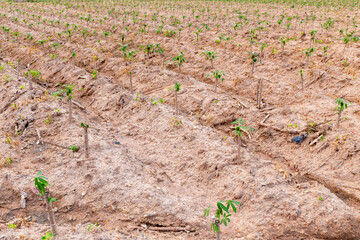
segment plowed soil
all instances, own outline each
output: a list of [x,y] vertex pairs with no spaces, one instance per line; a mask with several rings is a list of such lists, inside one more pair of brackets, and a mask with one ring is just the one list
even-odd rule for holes
[[[360,83],[358,73],[360,58],[360,44],[352,40],[345,47],[338,29],[352,30],[351,22],[357,10],[294,5],[229,3],[197,1],[161,2],[120,2],[66,4],[32,3],[2,3],[0,25],[10,29],[0,31],[1,58],[0,109],[0,239],[39,239],[50,229],[44,200],[33,192],[33,179],[40,170],[49,179],[51,196],[57,199],[53,206],[59,232],[57,239],[217,239],[210,227],[212,217],[204,217],[204,209],[209,206],[212,214],[215,210],[217,201],[233,199],[242,203],[228,225],[221,227],[223,239],[360,239]],[[225,72],[225,79],[214,93],[214,79],[207,75],[212,71],[210,62],[201,54],[205,50],[216,51],[218,56],[214,61],[214,68]],[[243,134],[239,162],[233,121],[241,117],[255,132]],[[64,95],[61,101],[51,94],[63,88],[58,84],[74,84],[73,118],[69,123],[69,103]],[[90,159],[86,159],[84,155],[82,122],[89,124]],[[351,103],[342,114],[340,129],[337,125],[336,98],[342,98]],[[152,53],[148,59],[140,45],[159,44],[165,50],[163,55]],[[251,74],[250,51],[260,52],[261,43],[267,44],[261,59],[255,63],[255,72]],[[28,64],[41,73],[41,79],[32,79],[33,91],[29,85],[29,78],[24,75]],[[125,61],[120,46],[124,43],[132,50],[137,50],[134,62]],[[182,84],[178,96],[179,116],[175,116],[175,91],[170,89],[176,82]],[[171,59],[181,53],[187,58],[180,71]],[[259,79],[263,80],[262,105],[258,110],[257,87]],[[310,44],[315,50],[306,69],[304,49],[308,49]],[[297,144],[290,140],[307,132],[308,136],[303,143]],[[80,31],[85,27],[93,34],[84,41]],[[335,24],[327,30],[322,26],[330,17]],[[279,40],[282,37],[292,38],[283,49]],[[255,43],[250,47],[251,29],[256,29]],[[301,89],[300,69],[304,69],[304,90]],[[132,74],[134,94],[130,92],[129,70]],[[216,42],[221,33],[233,38]],[[26,193],[26,208],[21,207],[21,196]],[[96,223],[101,226],[88,232],[88,225]],[[175,36],[164,36],[166,30],[177,31]],[[80,146],[80,152],[71,152],[70,145]],[[239,29],[233,30],[234,22],[244,23]],[[317,30],[315,41],[311,41],[311,30]],[[70,39],[66,33],[68,29],[75,29],[78,25]],[[322,49],[325,45],[329,47],[325,57]],[[194,32],[202,29],[197,41]],[[284,14],[282,26],[276,22]],[[95,21],[83,20],[90,14]],[[52,47],[54,42],[61,44],[56,50]],[[182,22],[174,27],[175,17]],[[96,78],[91,75],[95,69],[99,72]],[[16,229],[9,228],[9,223],[17,225]],[[162,33],[155,33],[162,24]],[[53,144],[70,147],[62,148]]]

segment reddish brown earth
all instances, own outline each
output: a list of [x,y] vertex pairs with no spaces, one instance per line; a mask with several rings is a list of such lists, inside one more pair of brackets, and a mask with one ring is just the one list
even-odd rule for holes
[[[346,13],[340,17],[336,9],[288,8],[286,14],[304,16],[305,11],[318,14],[318,20],[308,23],[306,36],[301,37],[298,21],[293,24],[295,28],[287,30],[275,24],[282,11],[278,5],[232,5],[233,9],[248,10],[249,23],[235,34],[231,27],[234,20],[215,20],[208,23],[211,30],[201,33],[200,40],[196,42],[193,32],[200,27],[205,18],[195,21],[189,34],[186,19],[180,36],[170,38],[154,33],[160,21],[149,24],[149,31],[141,36],[134,35],[141,26],[141,21],[136,26],[129,20],[126,24],[131,31],[125,41],[131,49],[138,50],[140,45],[160,43],[165,49],[165,59],[157,54],[152,55],[148,65],[144,53],[139,52],[130,67],[119,50],[120,34],[126,31],[121,27],[106,39],[100,32],[110,31],[113,24],[123,26],[121,19],[110,18],[103,24],[82,22],[75,13],[86,14],[85,9],[73,7],[67,10],[68,19],[60,18],[63,24],[53,26],[48,22],[38,27],[30,16],[49,6],[36,4],[37,8],[29,9],[31,2],[15,5],[29,13],[28,21],[35,24],[32,28],[22,22],[23,16],[10,10],[16,6],[7,6],[1,10],[1,24],[24,34],[15,41],[2,30],[0,36],[2,63],[0,90],[0,239],[38,239],[50,230],[44,201],[32,191],[34,178],[39,170],[49,179],[52,196],[58,200],[53,205],[59,231],[59,239],[216,239],[210,228],[211,218],[203,216],[204,209],[210,205],[213,213],[217,201],[233,199],[242,203],[237,213],[231,216],[231,223],[222,229],[224,239],[360,239],[360,83],[357,73],[360,56],[359,43],[350,43],[343,56],[343,43],[338,38],[338,29],[347,25]],[[256,63],[254,76],[250,76],[251,63],[248,57],[250,31],[258,21],[254,13],[260,7],[261,19],[270,20],[269,30],[258,34],[258,42],[266,42],[268,46],[261,64]],[[323,28],[316,36],[320,43],[315,44],[316,50],[305,73],[305,90],[301,91],[299,68],[305,68],[303,49],[308,48],[311,30],[319,30],[321,25],[329,16],[337,20],[335,26],[326,32]],[[84,48],[82,36],[78,32],[70,41],[64,36],[60,39],[52,34],[65,30],[64,22],[74,23],[93,29],[98,29],[99,35],[88,38]],[[73,121],[68,123],[68,102],[55,99],[50,93],[60,90],[58,83],[75,85],[74,100],[84,107],[73,106]],[[233,137],[231,123],[240,117],[256,130],[252,135],[244,135],[240,163],[237,159],[237,144]],[[219,83],[218,93],[214,93],[214,80],[206,77],[211,70],[210,64],[201,53],[204,49],[219,52],[214,64],[215,68],[226,73],[225,81]],[[159,11],[159,15],[182,17],[181,12],[163,7],[155,11],[141,5],[136,8],[144,21],[151,21],[151,13]],[[50,37],[49,45],[54,42],[62,43],[55,60],[50,58],[51,48],[32,43],[25,37],[29,31],[37,41]],[[343,113],[340,130],[336,128],[335,99],[341,97],[352,103]],[[34,82],[34,89],[30,91],[24,68],[28,64],[42,73],[42,81]],[[89,124],[90,159],[84,159],[82,122]],[[77,153],[38,141],[37,128],[43,139],[62,145],[77,145],[82,147]],[[259,110],[256,104],[256,88],[258,78],[264,81],[263,108]],[[181,116],[175,117],[175,92],[168,89],[176,82],[182,83],[178,97]],[[180,73],[171,60],[182,51],[187,59]],[[234,37],[225,47],[214,42],[222,32]],[[310,130],[310,136],[300,145],[291,142],[292,138]],[[100,58],[97,67],[100,73],[98,79],[91,79],[94,68],[93,54]],[[135,94],[130,94],[127,70],[132,69]],[[294,37],[282,52],[279,40],[281,36]],[[325,45],[330,46],[328,58],[324,62],[321,49]],[[15,67],[17,59],[21,59],[22,69],[18,80]],[[26,208],[19,207],[22,192],[27,193]],[[41,15],[48,20],[59,18],[47,10]],[[101,225],[97,231],[87,231],[88,225],[96,223]],[[107,14],[107,10],[99,8],[99,13],[91,12],[100,16]],[[223,24],[223,31],[216,32],[216,24]],[[211,3],[210,8],[213,14],[219,6]],[[8,228],[9,223],[18,224],[17,230]],[[76,60],[71,60],[71,51],[76,51]],[[311,145],[322,133],[324,138]],[[265,11],[271,12],[269,17],[262,17]],[[11,21],[13,15],[19,18],[18,22]],[[12,164],[5,164],[8,157],[12,159]],[[164,29],[177,29],[166,24]],[[164,99],[164,103],[153,104],[160,99]],[[15,134],[16,126],[23,134]],[[191,17],[191,10],[184,10]],[[278,54],[271,53],[276,47]],[[260,124],[269,115],[264,125]],[[101,50],[98,42],[101,38]]]

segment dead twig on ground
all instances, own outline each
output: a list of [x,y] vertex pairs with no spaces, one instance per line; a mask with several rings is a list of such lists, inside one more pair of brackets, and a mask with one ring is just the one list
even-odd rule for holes
[[150,230],[157,231],[174,232],[187,231],[194,232],[195,230],[182,227],[149,227],[148,229]]
[[270,114],[266,114],[268,115],[260,122],[263,124],[264,124],[266,120],[270,117]]
[[72,103],[76,106],[83,110],[87,109],[82,105],[76,101],[74,100],[72,100]]
[[319,142],[319,140],[323,137],[324,133],[324,131],[322,131],[317,134],[319,134],[317,138],[309,144],[311,146],[318,142]]

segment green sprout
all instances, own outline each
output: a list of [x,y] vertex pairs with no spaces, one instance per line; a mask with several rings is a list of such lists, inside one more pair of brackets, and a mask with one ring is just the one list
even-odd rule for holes
[[243,136],[242,130],[243,131],[250,131],[251,134],[255,129],[251,127],[248,127],[244,124],[247,122],[241,118],[239,118],[239,119],[231,123],[235,125],[234,135],[238,138],[238,160],[240,164],[240,158],[241,140],[241,136]]
[[[45,195],[46,191],[46,189],[49,185],[47,178],[41,175],[42,173],[40,170],[35,178],[34,177],[34,182],[35,186],[39,192],[38,195],[43,196]],[[56,200],[55,198],[48,197],[47,201],[50,203],[53,202],[57,201]]]
[[303,69],[300,69],[300,73],[302,88],[303,91],[304,89],[304,80],[303,73]]
[[150,55],[155,52],[155,46],[152,44],[147,44],[145,47],[144,52],[146,53],[147,57],[147,63],[149,64]]
[[[32,79],[39,80],[41,80],[41,76],[42,76],[41,72],[37,70],[31,70],[30,72]],[[28,74],[30,73],[26,72],[23,74],[27,77],[30,75]]]
[[173,62],[179,66],[179,74],[181,71],[181,66],[183,65],[183,61],[184,62],[187,60],[184,56],[183,52],[181,52],[181,54],[177,56],[176,56],[173,58]]
[[210,60],[211,64],[211,67],[214,68],[213,63],[214,60],[217,56],[217,52],[211,51],[209,51],[205,50],[205,51],[201,53],[201,55],[205,55],[207,60]]
[[215,78],[215,85],[214,92],[216,92],[218,83],[218,80],[224,81],[225,79],[225,73],[222,71],[215,70],[211,73],[207,74],[207,77],[211,76],[210,75]]
[[310,57],[312,53],[313,53],[315,49],[313,48],[308,48],[310,49],[305,49],[304,52],[306,56],[306,69],[308,66]]
[[[220,233],[220,225],[222,224],[226,226],[227,226],[230,221],[230,216],[233,214],[230,214],[230,212],[231,208],[235,214],[237,212],[236,205],[242,205],[241,203],[233,200],[229,200],[227,201],[221,201],[217,202],[217,208],[215,214],[215,220],[211,225],[211,229],[216,233]],[[204,214],[205,217],[210,215],[210,205],[209,207],[205,209]]]
[[175,115],[178,115],[178,93],[180,90],[181,84],[180,84],[176,82],[174,86],[174,87],[168,89],[170,90],[174,90],[175,92]]
[[100,226],[98,223],[94,223],[96,224],[89,224],[87,228],[87,229],[89,232],[93,232],[97,230]]
[[54,234],[51,232],[52,233],[46,232],[44,237],[43,235],[41,238],[41,240],[53,240],[54,238]]
[[70,150],[74,152],[78,152],[80,148],[79,146],[72,145],[70,148]]
[[251,59],[252,63],[251,76],[253,75],[254,71],[255,64],[258,60],[259,54],[255,52],[250,52],[250,56],[249,58]]
[[98,71],[94,69],[91,75],[92,75],[92,79],[97,79],[98,75]]
[[341,127],[340,126],[341,115],[345,108],[346,109],[350,103],[346,102],[344,99],[340,98],[339,97],[336,101],[336,105],[337,105],[335,109],[334,110],[338,112],[338,115],[337,128]]
[[8,226],[8,228],[16,229],[18,227],[14,224],[11,224],[11,222]]

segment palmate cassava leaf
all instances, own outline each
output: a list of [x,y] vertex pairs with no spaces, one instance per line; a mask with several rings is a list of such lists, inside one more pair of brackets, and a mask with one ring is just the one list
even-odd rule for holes
[[[216,218],[215,222],[213,222],[211,223],[211,227],[214,232],[219,232],[219,229],[217,225],[216,226],[217,222],[226,226],[230,223],[230,216],[231,218],[232,214],[230,214],[230,206],[234,213],[236,213],[237,212],[236,205],[241,205],[241,203],[233,200],[229,200],[225,201],[221,201],[217,202],[217,208],[215,214],[215,218]],[[209,207],[205,209],[204,216],[209,216],[209,213],[210,207]]]
[[50,185],[49,184],[47,180],[46,180],[47,178],[41,175],[42,173],[40,170],[37,175],[34,179],[34,183],[35,187],[39,190],[40,194],[40,195],[44,195],[45,193],[45,188]]
[[229,213],[228,208],[220,202],[219,201],[217,205],[220,210],[221,207],[222,210],[228,213]]

